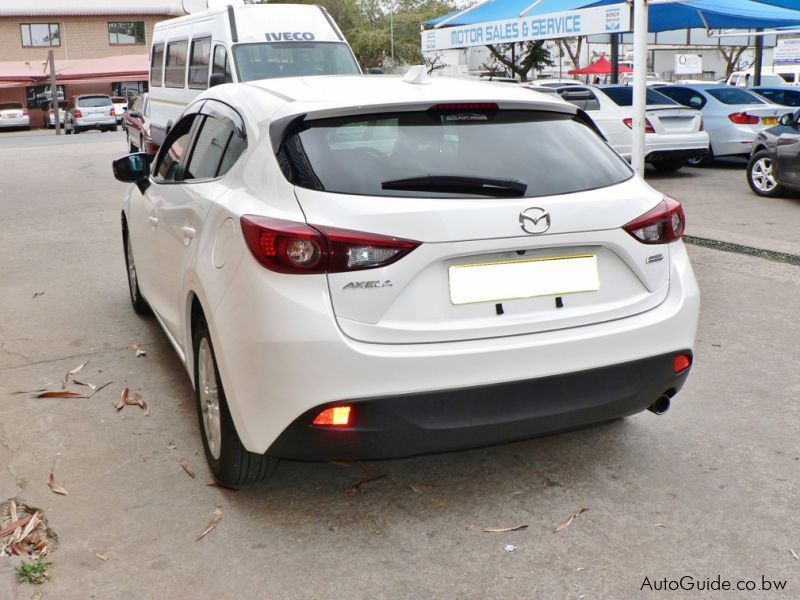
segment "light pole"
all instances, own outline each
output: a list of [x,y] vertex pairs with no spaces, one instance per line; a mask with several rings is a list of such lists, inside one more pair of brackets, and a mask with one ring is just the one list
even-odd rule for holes
[[394,65],[394,28],[393,24],[394,18],[394,14],[396,10],[396,2],[392,2],[390,6],[391,6],[390,19],[390,54],[393,67]]

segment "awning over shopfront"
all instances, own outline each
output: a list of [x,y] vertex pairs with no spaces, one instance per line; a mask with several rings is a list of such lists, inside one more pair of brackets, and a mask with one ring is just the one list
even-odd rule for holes
[[[147,81],[149,69],[148,57],[145,53],[84,60],[56,62],[56,82],[61,85],[95,83],[107,83],[129,81]],[[40,85],[49,83],[49,71],[46,67],[46,61],[14,62],[0,62],[0,88],[25,87],[31,85]]]

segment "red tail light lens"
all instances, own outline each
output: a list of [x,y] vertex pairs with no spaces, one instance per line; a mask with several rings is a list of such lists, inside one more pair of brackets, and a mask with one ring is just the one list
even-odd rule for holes
[[322,411],[316,416],[312,422],[313,425],[320,426],[347,426],[350,424],[351,412],[351,406],[347,405],[329,408]]
[[[646,119],[645,126],[645,133],[655,133],[655,130],[649,120],[650,119]],[[622,120],[626,126],[631,130],[633,126],[633,118],[626,118]]]
[[29,116],[29,110],[27,108],[23,108],[23,116]]
[[683,236],[685,228],[685,216],[681,204],[672,198],[665,196],[662,202],[653,209],[631,222],[625,225],[623,229],[643,244],[659,244],[668,243],[679,240]]
[[324,226],[314,226],[296,222],[251,215],[241,217],[242,230],[248,247],[256,260],[272,271],[291,274],[301,274],[346,272],[387,266],[403,257],[419,246],[420,242]]
[[81,111],[76,109],[73,113],[73,117],[76,118],[82,118],[82,114]]
[[760,118],[757,116],[748,114],[747,112],[736,112],[728,115],[729,120],[736,124],[745,124],[752,125],[760,123]]

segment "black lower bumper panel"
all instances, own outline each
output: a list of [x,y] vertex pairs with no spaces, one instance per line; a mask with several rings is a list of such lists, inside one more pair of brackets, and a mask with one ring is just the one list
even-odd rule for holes
[[[674,374],[673,357],[678,354],[693,355],[689,350],[669,354],[601,368],[554,376],[492,385],[350,401],[344,400],[315,407],[297,418],[279,437],[270,449],[269,454],[284,458],[307,460],[392,458],[478,447],[520,440],[586,426],[641,412],[664,394],[671,397],[682,387],[690,369]],[[351,425],[340,428],[314,426],[310,423],[322,409],[349,403],[352,407]]]

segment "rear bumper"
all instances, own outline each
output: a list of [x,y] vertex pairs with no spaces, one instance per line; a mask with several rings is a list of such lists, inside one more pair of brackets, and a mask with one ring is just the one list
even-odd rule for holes
[[655,151],[648,154],[645,159],[648,162],[653,162],[665,160],[686,160],[694,158],[702,158],[708,154],[708,147],[700,149],[691,149]]
[[[682,387],[689,373],[687,369],[676,375],[673,371],[673,352],[665,355],[580,372],[500,384],[369,399],[352,403],[352,424],[345,428],[318,427],[311,424],[318,411],[343,402],[315,407],[299,417],[285,430],[268,451],[272,455],[284,458],[308,460],[341,459],[379,459],[449,451],[509,442],[581,427],[641,412],[662,395],[671,397]],[[691,355],[691,351],[685,350],[677,353]]]
[[110,117],[100,120],[76,119],[74,121],[75,126],[81,129],[103,128],[114,127],[117,125],[117,121],[115,117]]
[[27,115],[23,117],[15,118],[4,118],[0,119],[0,128],[30,127],[30,119]]

